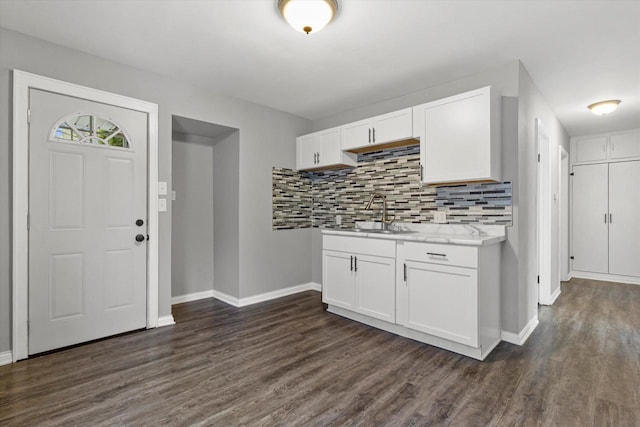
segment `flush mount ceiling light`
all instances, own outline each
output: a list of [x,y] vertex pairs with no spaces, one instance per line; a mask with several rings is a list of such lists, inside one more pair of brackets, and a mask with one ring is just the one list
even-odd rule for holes
[[600,115],[605,115],[610,113],[617,109],[621,101],[619,100],[605,100],[607,101],[602,101],[592,104],[587,107],[593,114]]
[[308,34],[312,32],[318,32],[328,24],[336,16],[338,9],[338,5],[337,0],[278,0],[277,4],[280,12],[285,20],[295,29]]

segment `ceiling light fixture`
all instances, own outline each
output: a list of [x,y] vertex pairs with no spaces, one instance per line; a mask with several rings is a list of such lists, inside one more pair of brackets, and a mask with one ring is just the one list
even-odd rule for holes
[[278,0],[278,8],[282,16],[294,29],[308,34],[312,32],[318,32],[323,28],[336,16],[338,9],[338,4],[337,0]]
[[618,108],[618,105],[622,102],[619,100],[605,100],[607,101],[602,101],[592,104],[587,107],[593,114],[600,115],[604,115],[608,114],[612,112]]

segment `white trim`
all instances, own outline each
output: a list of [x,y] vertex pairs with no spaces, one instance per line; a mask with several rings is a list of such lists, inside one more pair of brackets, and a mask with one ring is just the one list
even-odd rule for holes
[[175,325],[175,323],[174,319],[172,315],[167,315],[165,316],[161,316],[158,318],[157,327],[161,327]]
[[601,273],[597,273],[577,271],[570,271],[570,278],[574,278],[594,280],[630,284],[640,285],[640,277],[624,276]]
[[502,340],[520,346],[524,344],[535,329],[538,325],[540,323],[536,314],[518,334],[502,330],[501,335]]
[[184,303],[209,298],[213,298],[213,290],[204,291],[172,297],[171,302],[172,305]]
[[541,299],[540,304],[545,305],[553,305],[561,293],[561,288],[559,285],[558,287],[550,296],[548,300],[542,300]]
[[309,282],[303,284],[256,295],[239,299],[237,298],[213,289],[213,296],[214,298],[236,307],[243,307],[259,303],[306,291],[312,290],[320,292],[322,287],[321,284],[314,282]]
[[13,362],[13,358],[12,353],[11,351],[0,352],[0,366],[6,365],[11,363]]
[[28,148],[28,131],[27,113],[29,98],[29,89],[35,88],[148,113],[148,233],[150,237],[147,248],[147,328],[158,327],[158,244],[159,236],[157,203],[158,161],[158,105],[152,103],[37,75],[18,70],[13,71],[13,172],[12,271],[12,318],[13,322],[12,337],[13,361],[28,358],[28,334],[27,330],[28,310],[28,234],[27,230],[29,161]]
[[235,307],[240,307],[239,299],[237,298],[216,290],[214,288],[213,293],[213,297],[216,299],[226,303]]

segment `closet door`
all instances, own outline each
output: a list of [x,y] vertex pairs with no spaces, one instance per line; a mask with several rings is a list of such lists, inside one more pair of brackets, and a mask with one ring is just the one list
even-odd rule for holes
[[609,210],[610,214],[609,237],[609,273],[618,275],[635,276],[640,276],[640,161],[629,161],[631,162],[610,163],[609,168]]
[[572,244],[573,270],[598,273],[608,273],[608,240],[608,164],[593,164],[591,165],[581,165],[573,167],[572,206]]

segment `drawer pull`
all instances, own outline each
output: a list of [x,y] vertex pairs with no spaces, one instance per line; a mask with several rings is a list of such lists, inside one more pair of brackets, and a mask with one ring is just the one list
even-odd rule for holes
[[427,255],[432,256],[434,256],[446,258],[447,256],[446,254],[436,253],[427,252]]

